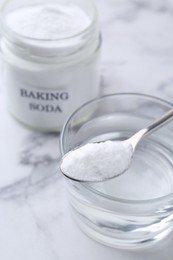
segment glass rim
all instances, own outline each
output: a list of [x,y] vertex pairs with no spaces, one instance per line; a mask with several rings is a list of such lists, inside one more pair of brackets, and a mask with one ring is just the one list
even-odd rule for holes
[[[112,97],[120,97],[127,96],[143,98],[152,100],[167,106],[171,108],[173,105],[171,102],[155,96],[147,94],[134,92],[122,92],[124,93],[118,92],[120,93],[114,93],[102,96],[103,97],[93,99],[88,102],[87,102],[74,111],[71,115],[66,121],[61,132],[60,137],[60,152],[63,157],[65,155],[63,147],[63,143],[65,131],[69,123],[74,116],[80,111],[84,108],[97,103],[103,100],[108,99]],[[86,184],[88,183],[83,183],[77,182],[80,186],[85,188],[85,189],[91,193],[96,195],[97,196],[102,197],[107,200],[117,203],[125,204],[138,205],[151,203],[154,204],[169,199],[173,199],[173,192],[169,194],[160,197],[149,199],[139,200],[131,199],[127,199],[116,197],[114,197],[110,195],[105,194],[88,185]]]

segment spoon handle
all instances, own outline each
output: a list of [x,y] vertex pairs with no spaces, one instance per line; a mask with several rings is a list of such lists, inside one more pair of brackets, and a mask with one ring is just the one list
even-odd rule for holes
[[173,116],[173,109],[171,109],[163,115],[158,119],[157,119],[147,127],[143,129],[142,129],[135,134],[129,139],[133,147],[134,150],[135,148],[138,143],[143,137],[148,135],[152,133],[157,130],[163,126],[171,120]]
[[151,124],[147,127],[147,131],[146,131],[145,135],[147,135],[162,127],[163,126],[171,120],[173,116],[173,109],[170,110],[160,117],[160,118],[156,120]]

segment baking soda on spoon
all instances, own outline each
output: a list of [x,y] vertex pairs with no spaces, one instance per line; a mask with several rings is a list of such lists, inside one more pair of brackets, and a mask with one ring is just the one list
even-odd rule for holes
[[132,157],[133,153],[133,148],[131,144],[127,142],[123,141],[110,141],[96,143],[89,143],[70,152],[65,155],[62,161],[61,166],[61,170],[65,176],[71,179],[78,181],[90,181],[90,182],[107,180],[117,176],[125,172],[128,168],[131,162]]
[[115,141],[108,141],[100,143],[94,143],[88,144],[80,148],[68,153],[62,160],[61,169],[65,176],[77,181],[88,181],[90,182],[107,180],[118,176],[126,171],[129,167],[136,147],[141,140],[145,137],[151,134],[162,127],[166,124],[173,119],[173,108],[155,120],[149,125],[145,128],[141,129],[129,138],[123,141],[113,142]]

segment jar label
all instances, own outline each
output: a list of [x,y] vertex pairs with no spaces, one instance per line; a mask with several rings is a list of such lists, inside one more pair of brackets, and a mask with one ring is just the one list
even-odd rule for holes
[[[6,84],[9,109],[13,115],[26,125],[37,129],[49,131],[57,131],[61,130],[64,123],[73,111],[86,102],[99,96],[99,77],[97,73],[93,73],[93,68],[90,66],[87,68],[79,70],[80,75],[72,73],[68,73],[68,78],[66,74],[61,75],[57,73],[57,79],[55,76],[55,71],[53,75],[54,79],[50,81],[51,76],[46,77],[46,74],[39,77],[33,77],[32,73],[28,76],[20,74],[16,72],[15,73],[9,72],[5,82]],[[53,85],[52,88],[48,85],[57,82],[57,86]]]
[[64,102],[68,100],[69,98],[69,94],[68,92],[63,90],[61,91],[38,91],[21,88],[20,90],[20,94],[21,98],[25,99],[28,104],[28,109],[32,111],[36,111],[46,113],[63,113],[63,106],[62,102]]
[[71,89],[66,90],[66,87],[59,87],[56,89],[42,89],[37,87],[33,88],[28,86],[26,87],[19,87],[19,84],[17,88],[18,89],[10,87],[8,93],[8,100],[9,106],[11,113],[18,118],[27,125],[41,129],[59,130],[62,126],[64,122],[69,115],[69,111],[75,109],[72,93]]

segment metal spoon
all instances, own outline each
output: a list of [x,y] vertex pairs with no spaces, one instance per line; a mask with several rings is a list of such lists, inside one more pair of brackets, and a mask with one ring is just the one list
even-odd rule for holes
[[[80,153],[84,147],[80,147],[67,153],[61,160],[60,168],[63,174],[67,177],[73,180],[83,182],[98,182],[103,181],[114,178],[126,172],[130,166],[136,147],[143,137],[147,136],[163,126],[171,120],[173,116],[173,108],[166,113],[147,127],[142,129],[136,133],[131,137],[123,141],[119,141],[118,144],[122,153],[123,151],[123,158],[126,158],[121,167],[119,167],[114,171],[107,172],[106,169],[100,170],[99,165],[100,162],[104,167],[104,162],[101,158],[98,164],[98,160],[96,160],[96,156],[92,158],[92,164],[90,160],[86,165],[86,174],[80,174],[80,167],[83,159],[76,157],[77,161],[72,162],[68,167],[64,167],[69,161],[74,154],[80,155]],[[115,166],[122,163],[119,162],[120,158],[115,155],[114,160],[108,161],[109,165]],[[106,156],[106,151],[103,157],[103,160]],[[102,145],[104,148],[104,141]],[[88,175],[87,172],[91,172]]]

